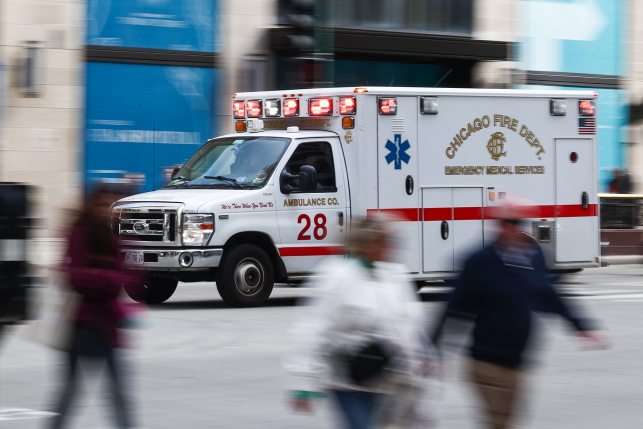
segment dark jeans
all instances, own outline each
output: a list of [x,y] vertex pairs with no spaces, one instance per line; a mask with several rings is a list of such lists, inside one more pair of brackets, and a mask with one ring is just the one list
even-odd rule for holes
[[131,405],[126,395],[124,380],[123,368],[117,350],[108,344],[106,337],[99,327],[85,324],[78,324],[75,329],[71,347],[67,354],[65,377],[59,400],[55,410],[57,414],[53,419],[50,429],[61,429],[65,427],[72,403],[77,393],[79,378],[79,360],[89,361],[93,364],[106,364],[110,377],[112,389],[112,397],[114,409],[114,418],[116,427],[120,429],[127,429],[132,427],[132,421],[129,409]]
[[348,429],[369,429],[374,426],[378,395],[373,393],[367,392],[343,390],[332,390],[331,394],[336,400],[340,410],[345,418]]

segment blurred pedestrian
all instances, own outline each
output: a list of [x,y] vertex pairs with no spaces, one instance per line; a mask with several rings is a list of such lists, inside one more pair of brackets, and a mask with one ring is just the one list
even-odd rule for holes
[[378,216],[353,222],[349,238],[350,258],[342,260],[327,261],[320,266],[312,285],[318,290],[303,320],[293,328],[294,350],[285,358],[285,367],[293,377],[294,389],[290,391],[292,407],[297,411],[311,412],[314,400],[327,394],[337,406],[338,416],[349,429],[365,429],[375,427],[376,423],[396,427],[427,427],[426,403],[421,403],[424,383],[422,376],[426,374],[433,356],[429,345],[421,331],[422,313],[414,286],[405,276],[406,268],[391,262],[395,248],[395,241],[384,217]]
[[67,352],[63,384],[55,411],[57,415],[52,419],[51,428],[60,429],[66,426],[72,401],[77,395],[79,376],[79,365],[81,360],[94,365],[100,364],[106,366],[110,377],[116,427],[121,428],[129,428],[133,427],[130,399],[125,384],[125,376],[118,347],[123,344],[118,329],[121,323],[127,319],[127,307],[121,304],[118,298],[125,282],[135,282],[135,278],[123,271],[119,258],[118,246],[109,224],[110,218],[110,206],[118,195],[114,195],[105,185],[99,185],[92,196],[86,203],[70,231],[68,241],[68,249],[64,266],[70,286],[81,298],[74,320],[74,327],[70,346]]
[[500,226],[499,237],[495,243],[473,255],[467,262],[432,339],[438,344],[441,331],[448,317],[473,317],[473,329],[470,349],[469,372],[488,414],[488,427],[495,429],[509,428],[514,424],[517,402],[522,394],[525,381],[523,371],[525,360],[525,351],[532,332],[532,312],[537,311],[557,313],[569,321],[576,330],[578,336],[601,345],[605,345],[604,337],[562,300],[546,276],[545,260],[541,248],[522,232],[522,227],[531,216],[525,204],[516,198],[507,200]]
[[631,181],[629,175],[625,169],[619,168],[614,169],[614,175],[613,179],[609,183],[609,193],[625,194],[629,194],[631,191]]

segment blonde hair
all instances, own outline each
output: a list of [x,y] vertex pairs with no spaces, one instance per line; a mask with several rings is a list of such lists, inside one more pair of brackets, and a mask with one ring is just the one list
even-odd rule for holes
[[349,254],[353,256],[365,256],[372,245],[378,245],[378,243],[389,242],[393,241],[393,235],[391,230],[387,223],[394,220],[391,216],[380,213],[376,213],[365,218],[353,220],[351,224],[351,229],[348,238],[348,244],[347,246]]

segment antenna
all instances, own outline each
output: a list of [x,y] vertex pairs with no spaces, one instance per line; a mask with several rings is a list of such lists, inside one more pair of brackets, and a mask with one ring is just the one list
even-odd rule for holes
[[434,86],[433,88],[437,87],[437,85],[443,81],[452,71],[454,69],[450,69]]
[[394,76],[392,80],[391,81],[391,82],[389,86],[393,86],[392,85],[395,79],[395,77]]

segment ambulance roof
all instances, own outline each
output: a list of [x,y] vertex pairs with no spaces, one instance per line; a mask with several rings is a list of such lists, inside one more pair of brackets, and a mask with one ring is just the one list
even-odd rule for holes
[[[365,86],[363,94],[369,95],[406,96],[430,95],[441,96],[474,96],[497,97],[549,97],[572,98],[589,98],[599,96],[596,92],[588,90],[547,90],[481,89],[457,88],[428,88],[406,87],[377,87]],[[235,98],[242,99],[266,97],[305,96],[319,95],[330,96],[346,95],[355,93],[356,87],[343,87],[339,88],[327,88],[297,89],[274,91],[248,92],[236,93]]]
[[238,133],[223,135],[215,138],[244,137],[274,137],[297,138],[320,138],[337,136],[337,134],[329,131],[315,130],[301,130],[295,133],[284,130],[272,130],[268,131],[264,131],[253,133],[246,132],[244,133]]

